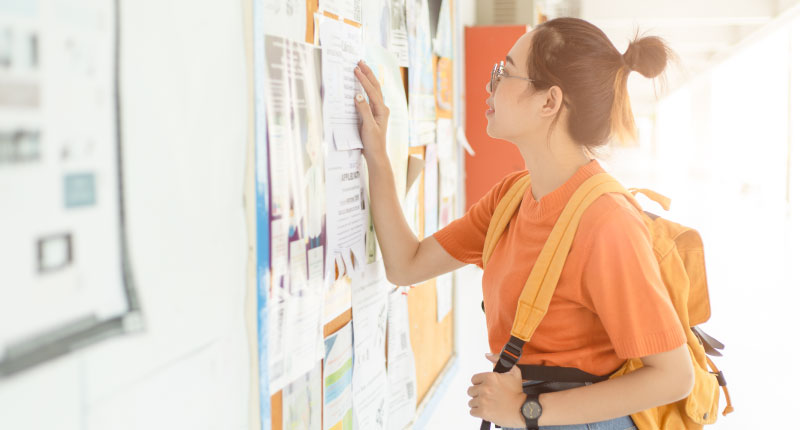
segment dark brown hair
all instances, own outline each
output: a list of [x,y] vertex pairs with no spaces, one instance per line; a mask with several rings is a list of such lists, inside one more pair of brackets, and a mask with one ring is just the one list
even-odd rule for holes
[[675,57],[661,37],[649,36],[640,38],[638,32],[624,54],[620,53],[601,29],[584,20],[575,18],[558,18],[536,25],[532,39],[527,67],[529,78],[546,82],[535,88],[535,91],[547,90],[553,85],[561,88],[564,100],[548,133],[548,142],[554,126],[565,107],[568,111],[567,128],[571,137],[590,150],[606,143],[612,136],[624,143],[636,140],[636,130],[627,89],[627,79],[631,70],[636,71],[648,78],[662,77],[668,62]]

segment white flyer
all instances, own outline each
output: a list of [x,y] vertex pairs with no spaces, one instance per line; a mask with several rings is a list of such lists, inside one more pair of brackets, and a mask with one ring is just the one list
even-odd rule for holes
[[307,18],[306,0],[264,0],[264,21],[263,26],[265,34],[281,37],[300,42],[306,42]]
[[363,57],[363,49],[361,29],[341,21],[336,20],[320,15],[319,19],[320,27],[320,41],[322,48],[322,62],[324,97],[323,112],[326,135],[332,135],[337,150],[358,149],[363,148],[359,131],[359,117],[355,107],[355,95],[364,92],[354,73],[354,69]]
[[353,386],[354,390],[354,414],[360,429],[381,429],[385,427],[387,416],[387,401],[386,340],[386,333],[388,317],[388,294],[392,287],[385,279],[382,262],[379,261],[368,265],[364,273],[353,280],[352,298],[353,302],[354,362]]
[[407,296],[401,293],[402,289],[397,289],[389,295],[388,350],[387,362],[389,390],[388,397],[389,401],[388,420],[390,430],[405,428],[413,419],[416,411],[416,399],[417,393],[415,363],[410,340]]
[[332,264],[325,266],[334,272],[333,279],[339,279],[344,275],[352,278],[355,274],[363,269],[366,262],[367,205],[365,170],[360,150],[336,151],[330,150],[326,162],[326,182],[328,209],[327,220],[328,261]]

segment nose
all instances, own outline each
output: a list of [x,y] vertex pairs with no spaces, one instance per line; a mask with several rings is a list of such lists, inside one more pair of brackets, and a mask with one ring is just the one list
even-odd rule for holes
[[489,81],[488,80],[485,86],[485,89],[488,94],[492,94],[491,87],[491,82]]

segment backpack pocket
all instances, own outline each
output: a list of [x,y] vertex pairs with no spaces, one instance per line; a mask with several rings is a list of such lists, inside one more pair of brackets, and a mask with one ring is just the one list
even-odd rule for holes
[[700,365],[693,359],[695,370],[695,382],[692,390],[688,397],[684,400],[684,410],[686,415],[693,421],[698,424],[706,425],[714,423],[717,419],[720,390],[719,383],[716,376],[708,371]]

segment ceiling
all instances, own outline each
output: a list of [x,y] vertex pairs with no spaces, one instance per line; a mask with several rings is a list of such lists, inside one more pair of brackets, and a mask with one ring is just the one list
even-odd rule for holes
[[[550,18],[561,16],[577,16],[595,24],[606,33],[622,54],[627,48],[629,40],[633,38],[638,28],[642,34],[663,37],[676,54],[678,60],[667,70],[668,86],[662,94],[677,87],[724,57],[742,41],[789,9],[800,4],[800,0],[572,0],[493,0],[491,8],[495,10],[488,23],[478,17],[479,24],[529,24],[534,21],[530,13],[532,3]],[[647,79],[635,72],[629,79],[629,90],[635,115],[647,115],[652,112],[656,99],[652,80]],[[478,9],[486,9],[482,0],[478,0]]]
[[[705,70],[711,65],[727,55],[741,42],[791,7],[799,4],[799,0],[672,0],[668,1],[656,0],[640,1],[628,0],[601,1],[597,0],[583,0],[575,3],[580,3],[579,16],[595,24],[605,32],[621,52],[625,51],[638,26],[645,35],[656,35],[664,38],[677,55],[677,61],[668,70],[669,88],[673,89]],[[629,90],[633,107],[638,115],[646,115],[652,111],[655,101],[653,82],[634,72],[629,79]]]

